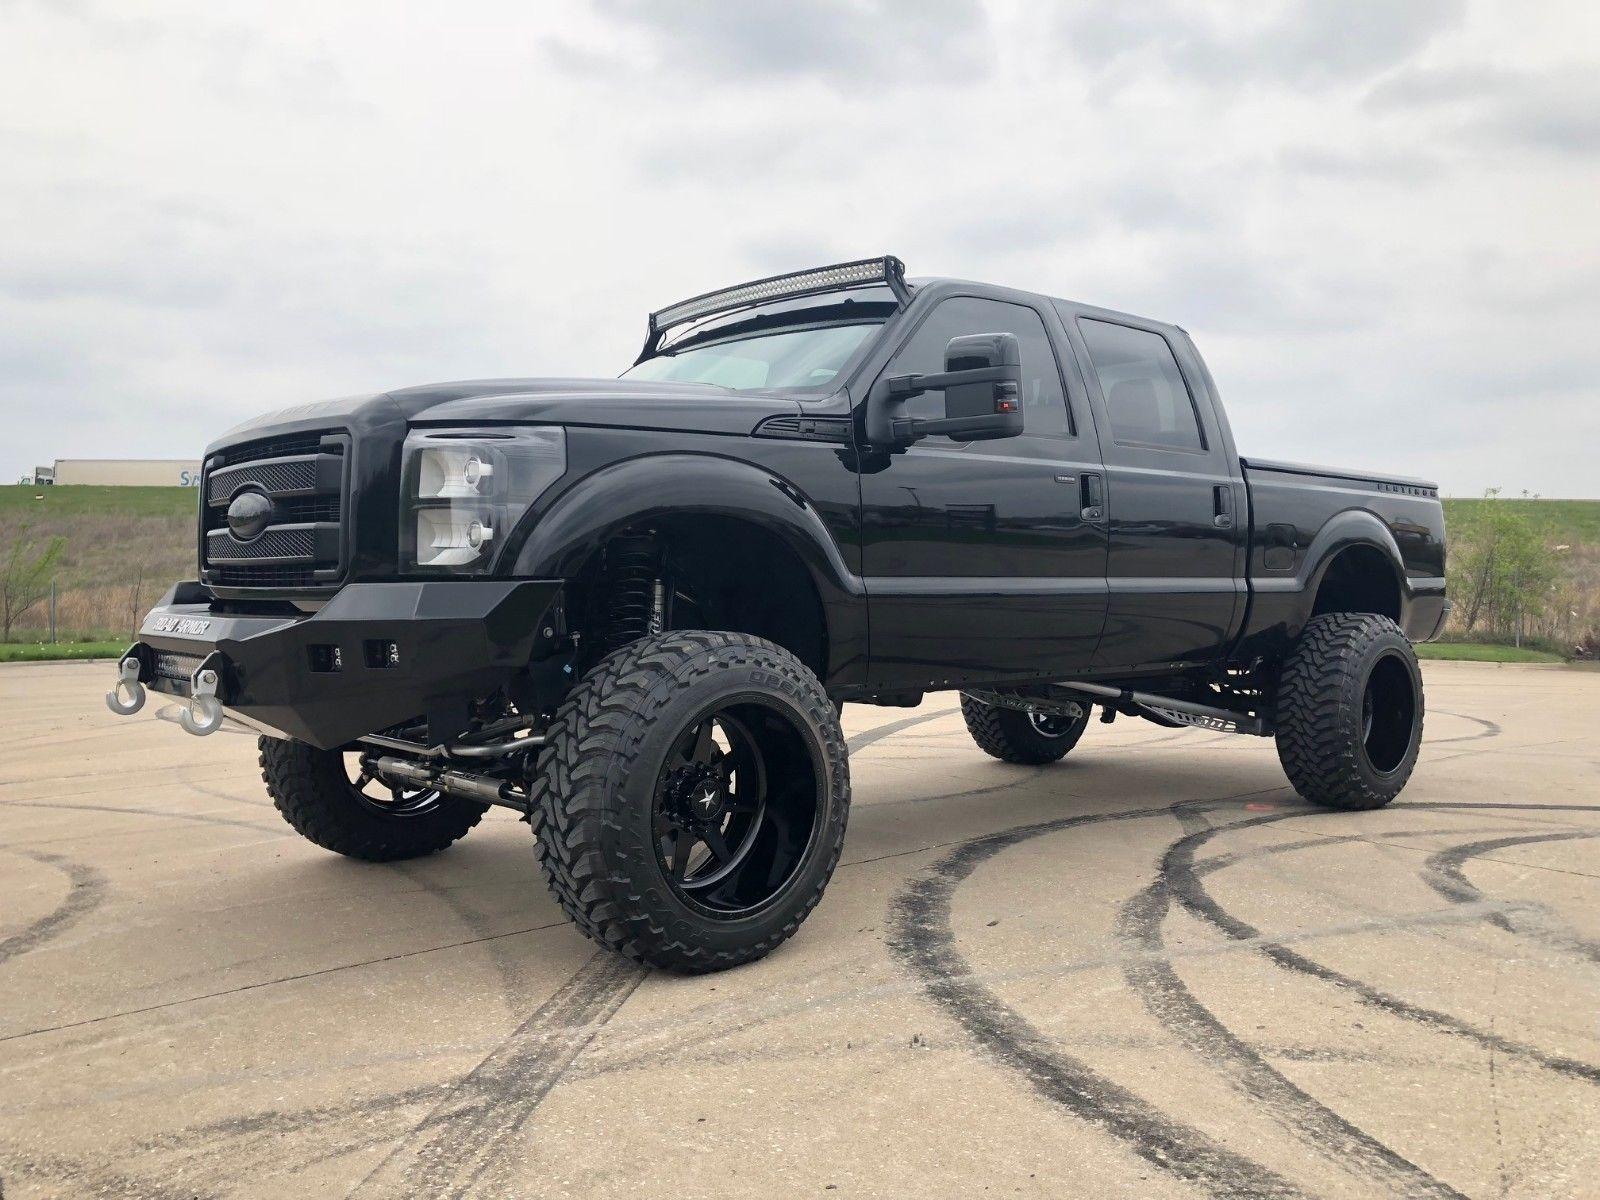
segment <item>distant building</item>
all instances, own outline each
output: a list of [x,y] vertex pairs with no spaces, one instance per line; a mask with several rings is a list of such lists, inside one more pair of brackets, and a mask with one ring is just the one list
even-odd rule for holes
[[149,486],[198,487],[200,480],[200,460],[96,459],[56,459],[53,470],[43,467],[36,470],[36,482],[44,482],[38,477],[40,472],[50,475],[55,485]]

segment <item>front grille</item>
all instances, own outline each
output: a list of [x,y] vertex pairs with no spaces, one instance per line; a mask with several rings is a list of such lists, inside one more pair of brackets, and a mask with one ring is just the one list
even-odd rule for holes
[[326,582],[317,578],[317,572],[308,568],[296,568],[279,565],[225,565],[209,569],[206,574],[207,581],[216,586],[227,588],[308,589]]
[[219,451],[209,460],[214,467],[228,466],[240,462],[252,462],[263,459],[303,454],[316,454],[321,448],[323,439],[329,431],[315,431],[255,440],[238,444]]
[[315,557],[315,533],[313,527],[271,527],[259,536],[247,541],[239,541],[227,529],[210,531],[207,535],[207,561],[214,563],[269,559],[307,560]]
[[[346,467],[350,442],[343,430],[322,430],[254,440],[220,450],[206,460],[201,550],[202,577],[208,584],[230,588],[292,590],[334,586],[343,570]],[[257,536],[241,539],[229,529],[227,517],[229,506],[243,493],[258,493],[271,503],[265,528]]]
[[281,458],[226,467],[213,471],[208,479],[207,490],[208,504],[225,504],[235,492],[254,485],[273,494],[311,491],[315,489],[317,464],[314,455],[300,458]]

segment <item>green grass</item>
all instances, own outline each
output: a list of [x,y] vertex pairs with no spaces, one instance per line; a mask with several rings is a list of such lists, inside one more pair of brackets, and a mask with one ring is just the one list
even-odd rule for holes
[[131,638],[112,641],[102,641],[47,643],[0,643],[0,662],[27,662],[78,659],[116,658],[131,645]]
[[1421,643],[1415,647],[1420,659],[1509,663],[1559,663],[1564,661],[1561,656],[1544,651],[1504,645],[1468,643]]
[[36,518],[43,524],[52,518],[82,514],[113,514],[138,517],[184,517],[193,522],[197,517],[198,489],[174,487],[135,487],[72,485],[62,486],[0,485],[0,516],[28,520]]
[[[1574,545],[1600,545],[1600,500],[1530,499],[1502,498],[1492,503],[1510,504],[1529,516],[1534,526],[1555,543]],[[1470,519],[1488,501],[1481,498],[1449,498],[1444,500],[1447,530]]]

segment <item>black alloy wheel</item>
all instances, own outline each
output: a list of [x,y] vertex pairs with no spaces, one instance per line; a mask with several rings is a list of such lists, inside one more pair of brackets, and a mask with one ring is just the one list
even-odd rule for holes
[[848,758],[834,705],[813,673],[784,648],[742,633],[684,630],[649,636],[614,652],[589,671],[552,719],[533,779],[538,856],[551,892],[582,933],[640,963],[688,973],[719,970],[761,957],[792,935],[819,900],[841,852],[849,804]]
[[1345,810],[1373,809],[1389,803],[1406,786],[1420,751],[1424,713],[1423,683],[1414,648],[1392,618],[1370,613],[1328,613],[1310,619],[1286,659],[1277,685],[1275,738],[1281,764],[1298,794],[1315,804]]

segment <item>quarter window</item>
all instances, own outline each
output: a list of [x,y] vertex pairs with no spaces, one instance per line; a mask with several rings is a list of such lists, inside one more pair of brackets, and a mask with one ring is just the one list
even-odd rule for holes
[[1117,443],[1166,449],[1200,451],[1205,449],[1194,404],[1167,340],[1159,334],[1083,317],[1079,323],[1109,413],[1113,438]]
[[[1026,435],[1069,435],[1067,408],[1055,356],[1041,318],[1031,307],[971,297],[953,297],[940,302],[893,360],[887,374],[934,374],[944,372],[946,346],[955,337],[973,334],[1009,332],[1018,338],[1022,380],[1021,391]],[[928,420],[944,416],[942,395],[934,391],[908,399],[906,414]]]

